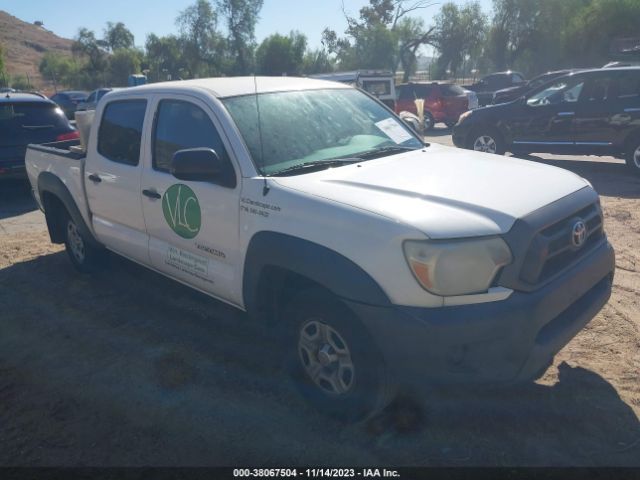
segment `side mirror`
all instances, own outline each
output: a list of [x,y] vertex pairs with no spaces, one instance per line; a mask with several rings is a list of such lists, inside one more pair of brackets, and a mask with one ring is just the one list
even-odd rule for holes
[[210,148],[194,148],[176,151],[173,156],[170,170],[172,175],[179,180],[206,182],[210,182],[218,180],[221,175],[223,170],[221,161],[216,152]]

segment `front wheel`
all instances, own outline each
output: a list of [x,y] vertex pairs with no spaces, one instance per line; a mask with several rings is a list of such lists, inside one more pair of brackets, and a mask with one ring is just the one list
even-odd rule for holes
[[381,356],[364,328],[353,314],[335,297],[319,289],[312,289],[299,293],[286,308],[286,316],[290,333],[288,342],[290,354],[289,371],[300,393],[320,411],[346,421],[355,421],[367,418],[381,411],[392,399],[393,392]]
[[106,258],[106,251],[89,243],[78,227],[75,221],[69,215],[65,215],[64,219],[65,237],[65,245],[67,253],[72,263],[77,270],[83,273],[90,273],[95,271],[102,267]]
[[496,131],[492,129],[487,129],[485,130],[478,130],[472,134],[469,144],[469,148],[475,151],[486,153],[502,155],[505,153],[505,147],[501,135]]
[[640,175],[640,139],[636,139],[635,141],[631,142],[630,147],[627,153],[626,162],[627,165],[630,170],[637,175]]

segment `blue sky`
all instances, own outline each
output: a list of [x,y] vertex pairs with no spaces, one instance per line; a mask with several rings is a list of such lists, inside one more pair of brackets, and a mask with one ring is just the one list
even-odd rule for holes
[[[154,33],[161,35],[176,33],[175,19],[179,12],[194,2],[193,0],[0,0],[0,9],[28,22],[39,20],[45,21],[45,27],[62,37],[71,38],[76,34],[79,28],[83,26],[95,31],[100,37],[107,21],[117,22],[122,21],[134,33],[136,44],[142,46],[148,33]],[[339,33],[343,32],[346,26],[341,10],[341,0],[265,0],[260,20],[256,28],[258,42],[273,32],[286,33],[294,29],[306,34],[312,47],[319,46],[321,33],[327,25]],[[364,0],[343,0],[347,11],[356,15],[359,9],[368,2]],[[415,14],[422,16],[428,25],[439,9],[439,4]],[[491,8],[491,0],[479,0],[486,12]],[[459,4],[463,4],[465,0],[453,0]]]

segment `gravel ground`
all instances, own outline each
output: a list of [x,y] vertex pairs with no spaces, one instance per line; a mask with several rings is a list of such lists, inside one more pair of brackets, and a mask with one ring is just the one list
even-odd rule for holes
[[[640,466],[640,179],[631,178],[620,161],[539,157],[534,159],[567,168],[589,179],[602,196],[607,232],[617,251],[617,269],[613,295],[608,305],[558,356],[543,378],[534,384],[505,391],[443,391],[398,402],[385,413],[366,423],[347,426],[316,414],[297,395],[280,370],[278,352],[269,333],[233,309],[123,259],[113,258],[108,270],[89,277],[74,272],[62,249],[49,243],[43,216],[35,208],[25,183],[11,182],[0,185],[0,465],[98,466],[251,465],[475,465]],[[429,140],[449,144],[448,130],[435,130]]]

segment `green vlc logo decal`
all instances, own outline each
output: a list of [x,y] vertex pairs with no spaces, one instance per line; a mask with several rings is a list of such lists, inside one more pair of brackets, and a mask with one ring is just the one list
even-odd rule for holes
[[165,219],[173,231],[182,238],[189,239],[194,238],[199,232],[201,225],[201,212],[198,200],[192,189],[183,184],[175,184],[168,188],[165,192],[162,199],[162,206]]

